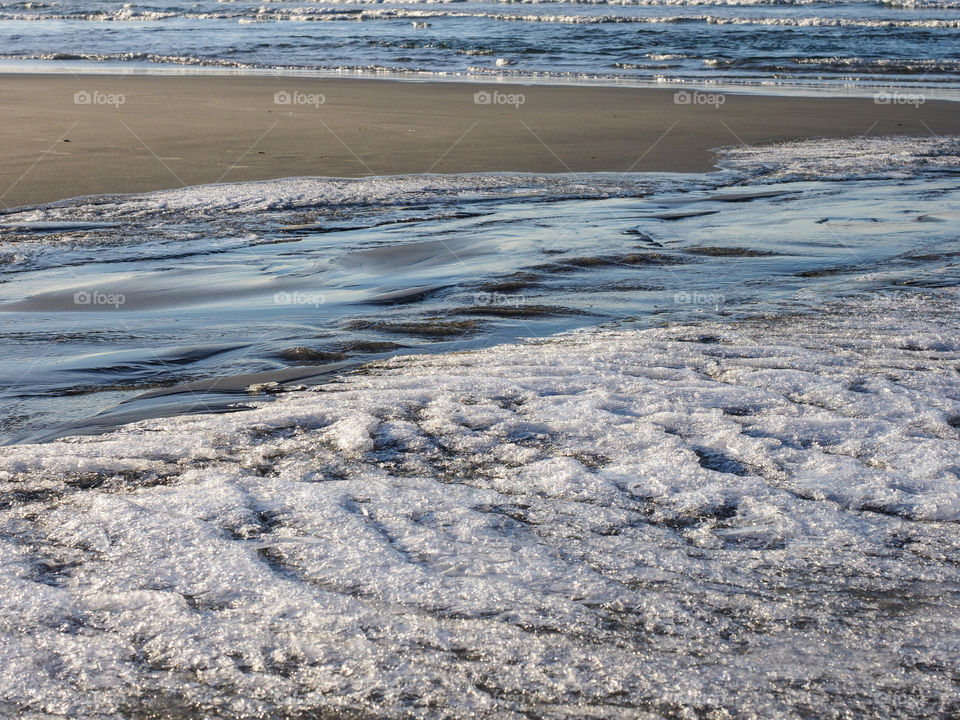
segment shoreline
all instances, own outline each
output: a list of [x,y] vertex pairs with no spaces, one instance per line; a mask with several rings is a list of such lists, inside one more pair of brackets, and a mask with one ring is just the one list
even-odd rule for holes
[[[186,186],[304,176],[342,177],[495,172],[708,172],[715,169],[713,148],[816,137],[867,135],[960,135],[960,115],[953,100],[932,100],[911,104],[876,104],[872,98],[779,95],[626,87],[349,78],[242,75],[69,75],[0,73],[0,113],[0,210],[88,195],[135,193]],[[686,92],[689,103],[676,103],[675,94]]]
[[490,74],[447,71],[378,69],[324,69],[304,67],[238,66],[171,64],[159,63],[142,66],[101,65],[93,60],[91,64],[60,62],[53,67],[43,60],[36,64],[8,62],[0,61],[0,77],[10,75],[93,77],[111,76],[122,77],[247,77],[324,80],[365,80],[406,83],[461,83],[471,85],[502,85],[593,88],[612,88],[642,90],[681,90],[781,97],[850,98],[871,98],[878,92],[919,92],[929,100],[960,102],[960,86],[914,85],[902,81],[885,83],[875,79],[860,81],[809,82],[790,80],[779,81],[725,77],[695,76],[649,79],[615,75]]

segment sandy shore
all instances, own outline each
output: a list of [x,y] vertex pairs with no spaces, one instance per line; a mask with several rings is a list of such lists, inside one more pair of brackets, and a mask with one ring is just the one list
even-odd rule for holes
[[908,104],[877,104],[871,99],[780,97],[724,94],[722,101],[702,94],[687,104],[677,104],[672,90],[402,82],[377,80],[286,78],[277,77],[0,75],[0,207],[12,207],[89,194],[135,192],[189,185],[305,175],[344,176],[491,171],[704,171],[713,167],[712,147],[803,137],[872,134],[960,134],[960,105],[942,101]]

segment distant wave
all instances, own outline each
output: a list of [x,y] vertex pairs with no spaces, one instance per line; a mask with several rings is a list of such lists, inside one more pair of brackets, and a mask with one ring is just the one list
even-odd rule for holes
[[[358,75],[456,77],[494,77],[502,79],[585,80],[612,80],[645,76],[658,81],[670,81],[661,71],[676,70],[678,82],[684,80],[683,63],[698,62],[698,58],[683,54],[646,54],[642,60],[621,60],[592,71],[556,71],[527,68],[488,67],[471,65],[458,69],[434,69],[417,65],[349,64],[328,65],[282,64],[189,55],[171,55],[140,52],[108,53],[0,53],[0,60],[20,60],[137,63],[190,67],[247,70],[282,70]],[[919,59],[889,60],[833,57],[829,58],[794,58],[786,60],[702,58],[698,63],[709,70],[736,71],[736,76],[726,74],[712,81],[722,80],[724,84],[749,84],[780,74],[775,80],[781,85],[804,82],[808,74],[830,72],[860,74],[861,81],[874,77],[879,84],[881,77],[922,76],[926,84],[943,83],[960,74],[960,60],[933,60]],[[490,49],[455,49],[456,54],[469,57],[491,57],[497,54]],[[711,83],[711,76],[697,77],[700,82]],[[431,48],[428,43],[415,48]]]
[[946,29],[960,28],[960,19],[895,19],[834,17],[738,16],[726,16],[702,14],[676,15],[658,17],[623,15],[554,14],[523,14],[394,8],[352,10],[300,8],[274,11],[263,8],[254,16],[241,13],[177,13],[173,12],[121,10],[113,13],[85,13],[50,15],[32,15],[0,12],[0,20],[30,20],[61,19],[109,22],[136,21],[155,21],[175,18],[182,19],[220,19],[307,22],[366,21],[408,19],[472,18],[509,22],[576,24],[661,24],[698,23],[720,25],[748,25],[797,27],[906,28]]
[[[299,7],[281,10],[286,0],[265,0],[258,8],[251,8],[198,10],[195,3],[188,8],[152,8],[136,9],[131,2],[115,10],[62,9],[60,3],[31,2],[0,2],[0,11],[24,10],[39,11],[10,17],[10,19],[48,18],[53,19],[124,20],[156,20],[170,17],[222,19],[278,15],[285,13],[292,15],[317,11],[307,9],[311,6],[417,5],[417,1],[405,0],[309,0],[297,3]],[[682,7],[686,6],[747,7],[777,6],[784,7],[821,5],[834,6],[846,4],[838,0],[428,0],[431,5],[457,4],[462,6],[471,4],[504,5],[577,5],[619,7]],[[944,9],[960,6],[959,0],[876,0],[877,4],[908,8],[927,7]]]
[[960,1],[956,0],[878,0],[878,3],[883,6],[895,9],[905,9],[909,10],[916,9],[938,9],[943,10],[956,9],[960,9]]

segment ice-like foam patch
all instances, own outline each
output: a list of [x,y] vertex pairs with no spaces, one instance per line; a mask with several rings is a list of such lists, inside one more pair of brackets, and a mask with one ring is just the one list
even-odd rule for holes
[[591,331],[477,352],[396,358],[313,391],[294,393],[247,413],[147,421],[104,436],[0,449],[0,588],[0,715],[27,717],[301,717],[342,712],[348,717],[791,717],[795,716],[924,717],[956,715],[960,634],[960,430],[960,293],[952,291],[858,297],[814,315],[678,325],[639,331]]
[[521,199],[533,196],[544,199],[641,195],[650,191],[653,180],[641,174],[588,174],[540,175],[516,173],[491,174],[385,176],[366,178],[340,178],[300,177],[263,181],[201,185],[141,194],[102,196],[72,199],[35,208],[0,215],[0,224],[61,221],[89,218],[128,220],[197,217],[222,219],[224,215],[250,214],[308,208],[332,208],[384,206],[448,200]]
[[724,148],[722,166],[746,174],[757,181],[765,179],[781,182],[793,180],[848,180],[872,178],[904,178],[927,172],[960,170],[960,138],[949,136],[925,137],[870,137],[809,139],[757,146],[744,146]]

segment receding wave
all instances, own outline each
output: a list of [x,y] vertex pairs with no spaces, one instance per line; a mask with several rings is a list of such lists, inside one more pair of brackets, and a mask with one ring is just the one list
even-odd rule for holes
[[[752,79],[779,74],[778,84],[785,85],[803,81],[807,75],[822,78],[825,71],[840,73],[859,73],[862,79],[871,76],[875,77],[922,76],[927,85],[936,83],[939,76],[949,78],[960,74],[960,60],[942,59],[868,59],[856,57],[793,58],[776,61],[746,58],[742,59],[701,58],[684,54],[648,53],[638,60],[620,60],[605,66],[609,70],[567,71],[469,65],[459,69],[443,70],[416,65],[353,64],[321,65],[262,62],[193,55],[168,55],[143,52],[91,53],[50,52],[21,54],[0,53],[0,60],[30,60],[68,62],[140,63],[213,69],[306,71],[350,75],[461,77],[495,77],[501,79],[541,79],[547,81],[580,80],[614,80],[635,74],[674,70],[680,79],[685,63],[698,63],[708,70],[735,71],[739,77],[723,76],[724,83],[750,85]],[[482,58],[497,56],[498,51],[487,48],[459,48],[451,51],[460,56]],[[429,50],[438,48],[434,43],[416,44],[407,49]]]

